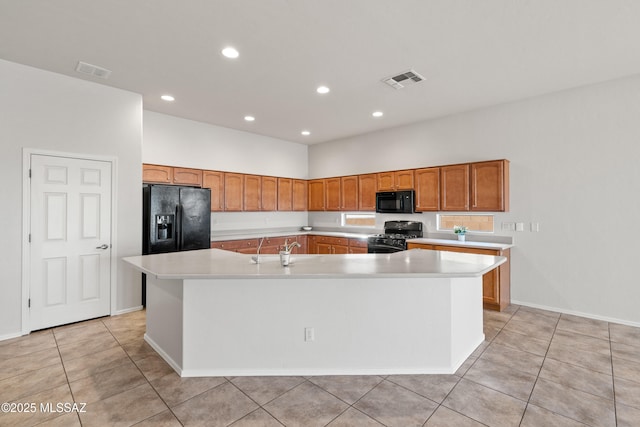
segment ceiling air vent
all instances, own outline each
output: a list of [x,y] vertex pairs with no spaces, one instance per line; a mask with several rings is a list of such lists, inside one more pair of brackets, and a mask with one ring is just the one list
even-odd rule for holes
[[400,89],[408,85],[418,83],[424,80],[424,78],[414,70],[409,70],[403,73],[390,77],[385,78],[381,81],[396,89]]
[[79,61],[77,66],[76,71],[81,73],[103,79],[108,79],[112,71],[110,70],[90,64],[80,61]]

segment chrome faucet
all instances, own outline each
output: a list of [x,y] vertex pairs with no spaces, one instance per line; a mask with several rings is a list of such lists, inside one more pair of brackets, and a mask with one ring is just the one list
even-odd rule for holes
[[[264,241],[265,237],[262,237],[259,243],[257,250],[256,256],[252,256],[251,259],[254,263],[259,264],[260,258],[259,256],[260,254],[261,247]],[[286,244],[286,241],[285,242]]]
[[296,241],[292,242],[291,244],[287,244],[288,239],[285,239],[285,242],[283,248],[283,252],[288,253],[290,253],[293,247],[297,247],[299,248],[302,246]]

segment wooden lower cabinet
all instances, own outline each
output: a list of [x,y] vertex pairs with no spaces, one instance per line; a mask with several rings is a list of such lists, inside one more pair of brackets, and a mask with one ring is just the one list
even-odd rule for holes
[[467,253],[497,256],[503,256],[507,258],[507,261],[498,267],[483,275],[483,308],[492,310],[503,311],[510,303],[510,249],[500,250],[481,249],[465,247],[408,243],[408,249],[418,248],[443,251]]
[[358,239],[350,238],[349,241],[349,253],[355,254],[356,253],[368,253],[368,243],[367,239]]
[[[260,250],[260,254],[278,254],[286,242],[288,244],[297,241],[301,246],[292,249],[292,253],[304,254],[307,253],[307,236],[302,235],[298,236],[289,236],[265,237]],[[227,250],[240,253],[249,254],[256,254],[257,250],[260,245],[261,238],[256,238],[252,239],[244,239],[220,241],[211,242],[211,248]]]
[[347,238],[315,235],[310,235],[308,238],[308,245],[309,253],[314,254],[349,254],[349,239]]

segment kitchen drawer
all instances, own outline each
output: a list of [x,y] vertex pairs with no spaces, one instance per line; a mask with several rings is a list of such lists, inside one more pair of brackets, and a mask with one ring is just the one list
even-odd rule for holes
[[258,239],[247,239],[245,240],[237,240],[221,241],[211,242],[211,248],[221,249],[228,250],[236,251],[240,249],[253,248],[257,248],[258,244]]
[[323,243],[333,245],[341,245],[348,246],[349,242],[349,238],[344,238],[328,236],[315,236],[316,242],[319,243]]

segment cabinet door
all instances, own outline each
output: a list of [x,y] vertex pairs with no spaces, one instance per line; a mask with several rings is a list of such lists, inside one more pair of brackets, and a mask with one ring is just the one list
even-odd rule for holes
[[256,175],[245,175],[244,180],[244,211],[260,211],[261,193],[261,177]]
[[316,246],[316,254],[332,254],[332,247],[330,244],[326,243],[317,243]]
[[224,173],[215,171],[203,171],[202,184],[203,188],[209,188],[211,191],[211,211],[224,211]]
[[358,177],[356,176],[341,177],[341,192],[342,210],[346,210],[351,211],[358,210]]
[[358,189],[358,210],[363,211],[375,211],[376,198],[375,194],[377,190],[377,178],[376,174],[365,174],[359,176]]
[[277,211],[289,211],[293,210],[293,198],[292,200],[293,193],[293,180],[289,178],[278,178],[277,189],[278,187],[277,204]]
[[348,254],[349,252],[349,247],[345,245],[332,245],[332,254]]
[[173,168],[168,166],[155,165],[149,164],[143,164],[143,182],[148,183],[152,183],[171,184],[173,181]]
[[308,211],[325,211],[325,181],[322,179],[308,181]]
[[224,183],[225,189],[224,193],[225,207],[226,211],[243,211],[244,176],[242,174],[230,173],[224,173]]
[[394,172],[395,188],[399,190],[407,190],[414,189],[414,170],[403,170]]
[[175,167],[177,168],[173,168],[173,183],[175,184],[184,185],[195,186],[202,187],[202,170],[197,169],[179,168]]
[[331,178],[325,179],[325,210],[330,211],[337,211],[341,210],[341,178],[337,177],[338,178]]
[[471,211],[508,211],[508,161],[504,160],[495,161],[471,163]]
[[377,173],[377,191],[391,191],[395,190],[395,179],[394,172],[389,171],[385,172]]
[[415,171],[415,179],[416,189],[415,193],[416,201],[416,211],[438,211],[440,208],[440,168],[426,168],[424,169],[419,169]]
[[462,165],[456,165],[440,167],[440,179],[441,211],[469,211],[469,164]]
[[292,192],[293,190],[292,198],[292,207],[294,211],[306,211],[308,202],[307,197],[307,185],[308,185],[306,180],[294,179],[292,183]]
[[278,193],[277,178],[264,176],[261,179],[261,184],[260,209],[263,211],[275,211],[277,208],[277,201]]

